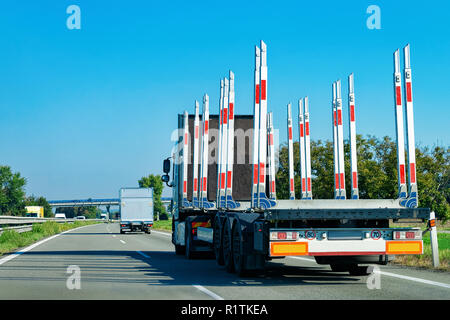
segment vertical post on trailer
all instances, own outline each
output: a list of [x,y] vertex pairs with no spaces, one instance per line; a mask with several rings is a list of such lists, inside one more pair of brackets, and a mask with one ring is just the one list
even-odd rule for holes
[[194,207],[199,207],[199,195],[198,191],[199,185],[198,175],[199,155],[199,104],[197,100],[195,102],[195,107],[194,130],[194,139],[193,162],[193,198],[192,202]]
[[203,113],[202,118],[203,122],[202,139],[202,151],[201,155],[202,159],[201,168],[201,178],[200,201],[200,208],[211,208],[214,206],[213,203],[209,202],[207,198],[208,171],[209,159],[209,106],[209,96],[205,93],[203,100]]
[[255,46],[255,61],[254,84],[254,93],[253,132],[253,153],[252,157],[253,159],[252,164],[253,178],[252,182],[251,203],[251,207],[256,208],[259,206],[258,196],[259,164],[259,119],[260,85],[260,51],[259,47]]
[[240,206],[240,203],[233,200],[232,195],[233,176],[234,154],[234,104],[235,100],[234,83],[234,74],[230,69],[229,74],[229,81],[228,104],[228,132],[227,159],[227,166],[226,189],[225,193],[226,197],[226,208],[234,209]]
[[340,194],[339,171],[338,149],[337,126],[337,122],[336,99],[336,82],[333,82],[332,89],[332,113],[333,135],[333,152],[334,158],[333,156],[334,166],[334,187],[335,185],[334,192],[334,198],[339,200]]
[[199,125],[199,135],[202,135],[199,139],[199,174],[198,172],[199,179],[198,200],[198,204],[199,208],[203,208],[202,202],[203,198],[203,177],[204,169],[203,171],[204,161],[203,157],[204,151],[204,122],[205,116],[204,112],[205,104],[205,97],[204,95],[202,102],[203,102],[202,106],[202,110],[201,119]]
[[414,127],[413,110],[412,85],[411,67],[410,60],[410,49],[409,44],[404,48],[404,72],[406,111],[406,125],[408,160],[409,164],[408,168],[409,196],[405,206],[410,207],[418,207],[418,197],[416,177],[415,145]]
[[261,52],[260,67],[260,114],[259,127],[260,125],[259,134],[259,170],[258,191],[259,207],[262,209],[266,209],[275,205],[276,203],[267,198],[266,191],[266,172],[267,144],[267,50],[266,45],[262,40],[260,43]]
[[227,167],[226,162],[227,158],[228,138],[228,100],[229,80],[226,78],[224,78],[224,93],[223,98],[222,131],[222,143],[221,166],[221,181],[219,201],[219,207],[226,208],[226,175]]
[[300,100],[299,98],[299,146],[300,162],[301,186],[301,199],[306,199],[307,196],[306,191],[306,176],[305,149],[304,126],[303,102],[303,98],[302,97]]
[[273,122],[273,113],[271,112],[269,113],[268,114],[268,134],[269,154],[268,158],[269,170],[269,185],[270,195],[269,195],[271,200],[276,200],[275,169],[275,159],[274,140],[273,133],[274,135]]
[[433,211],[431,212],[430,213],[429,225],[430,231],[430,239],[432,254],[433,265],[435,268],[439,266],[439,258],[438,243],[437,234],[436,221],[435,212]]
[[183,145],[183,173],[182,171],[183,177],[183,199],[182,203],[184,207],[190,207],[191,205],[192,204],[188,201],[187,194],[187,188],[188,172],[189,150],[189,132],[188,113],[186,110],[184,113],[184,124]]
[[336,86],[336,90],[337,94],[336,99],[337,133],[338,141],[338,158],[339,172],[340,192],[339,199],[346,199],[345,184],[345,166],[343,134],[342,111],[341,85],[341,81],[337,79]]
[[397,154],[398,187],[398,197],[402,205],[406,205],[407,192],[406,181],[405,160],[405,156],[404,125],[403,115],[402,96],[400,65],[399,50],[397,49],[394,53],[394,89],[395,111],[396,126]]
[[293,144],[292,123],[291,104],[290,102],[287,106],[287,125],[288,133],[287,131],[288,137],[288,158],[289,180],[289,196],[290,200],[295,200],[295,195],[294,174],[294,169],[293,148]]
[[217,161],[217,183],[216,204],[217,208],[219,207],[220,199],[221,180],[222,174],[222,135],[223,113],[223,107],[224,85],[224,81],[225,80],[221,79],[220,84],[220,89],[219,112],[219,120],[218,141],[217,156],[218,154]]
[[358,181],[357,166],[357,157],[356,134],[355,109],[354,83],[354,77],[352,72],[348,78],[348,85],[349,93],[348,97],[349,115],[349,129],[350,143],[351,165],[351,199],[359,199]]
[[310,141],[309,110],[309,102],[308,97],[305,97],[304,100],[305,108],[304,112],[305,130],[305,157],[306,171],[307,195],[306,199],[311,201],[312,197],[312,190],[311,167],[310,145]]

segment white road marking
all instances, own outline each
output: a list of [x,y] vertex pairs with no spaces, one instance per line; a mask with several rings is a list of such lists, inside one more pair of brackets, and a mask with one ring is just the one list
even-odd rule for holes
[[121,243],[126,244],[126,242],[122,240],[119,240]]
[[36,247],[44,243],[61,235],[70,232],[87,226],[83,226],[69,230],[63,232],[37,242],[25,248],[20,251],[13,253],[1,259],[0,260],[0,265],[1,265],[17,257],[26,252],[31,250]]
[[[450,285],[445,283],[438,282],[424,279],[397,274],[383,271],[379,271],[378,273],[386,276],[393,277],[406,280],[418,282],[436,286],[443,287],[449,289],[450,289]],[[300,257],[289,256],[288,258],[301,260],[315,263],[315,260],[306,258]]]
[[136,252],[146,258],[150,258],[151,257],[147,255],[140,251],[136,251]]
[[111,235],[115,238],[117,236],[115,235]]
[[450,289],[450,285],[448,284],[432,281],[419,278],[411,277],[397,274],[381,271],[379,273],[386,276],[394,277],[406,280],[408,280],[423,283],[432,285],[437,286],[443,287],[449,289]]
[[199,290],[203,292],[211,297],[216,300],[223,300],[225,299],[211,291],[200,285],[194,285],[192,286]]
[[172,233],[162,232],[157,231],[153,230],[150,232],[160,234],[167,236],[172,237]]

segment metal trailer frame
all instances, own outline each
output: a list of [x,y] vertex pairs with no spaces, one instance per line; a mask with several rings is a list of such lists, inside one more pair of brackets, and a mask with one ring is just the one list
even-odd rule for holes
[[[340,79],[333,83],[332,100],[335,164],[335,199],[312,200],[310,159],[309,150],[309,121],[308,98],[305,98],[305,109],[303,113],[303,99],[299,99],[299,117],[302,190],[301,200],[281,200],[266,196],[266,158],[269,158],[269,180],[272,184],[274,162],[271,138],[273,131],[272,115],[267,113],[267,68],[266,45],[263,41],[255,51],[255,92],[253,122],[253,156],[251,160],[253,178],[250,201],[239,201],[239,207],[227,205],[226,190],[226,166],[232,165],[233,157],[226,157],[231,153],[227,141],[234,139],[233,130],[229,131],[229,107],[234,116],[234,91],[226,78],[221,83],[218,164],[217,201],[209,208],[191,206],[184,193],[174,192],[175,196],[183,195],[182,201],[174,199],[180,206],[174,206],[173,239],[177,254],[184,253],[189,259],[197,252],[213,251],[218,265],[224,265],[227,271],[242,274],[250,270],[262,270],[267,260],[288,255],[313,255],[319,264],[330,264],[333,270],[348,271],[352,274],[367,274],[369,269],[357,265],[371,263],[386,264],[391,254],[403,254],[422,253],[421,233],[416,229],[406,228],[389,228],[389,220],[413,219],[434,221],[434,215],[429,208],[417,208],[417,187],[415,179],[415,158],[409,154],[409,197],[403,193],[404,177],[399,173],[399,197],[395,199],[358,199],[355,140],[356,135],[353,74],[349,75],[349,116],[352,170],[352,200],[345,200],[342,105]],[[414,143],[412,108],[411,75],[408,45],[405,49],[405,67],[404,74],[406,84],[408,148],[409,153],[413,153]],[[397,139],[400,145],[402,138],[401,104],[399,98],[398,50],[395,55],[394,89],[396,108]],[[176,164],[173,187],[178,188],[179,182],[185,185],[187,163]],[[183,147],[180,157],[185,161],[188,148],[187,113],[184,114],[183,133],[179,140]],[[400,168],[402,147],[398,146]],[[288,108],[288,128],[292,117]],[[230,73],[230,81],[235,75]]]

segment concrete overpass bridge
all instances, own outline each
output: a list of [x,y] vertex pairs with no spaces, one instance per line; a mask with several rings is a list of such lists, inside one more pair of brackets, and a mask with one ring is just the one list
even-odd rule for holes
[[[99,199],[95,199],[89,198],[87,199],[61,200],[52,200],[48,202],[52,208],[69,207],[97,206],[106,206],[108,210],[110,206],[120,206],[120,198]],[[164,206],[168,209],[169,204],[170,206],[171,198],[169,197],[162,197],[161,199]]]

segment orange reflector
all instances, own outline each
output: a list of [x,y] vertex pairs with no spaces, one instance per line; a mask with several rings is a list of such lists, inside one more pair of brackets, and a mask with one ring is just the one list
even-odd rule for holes
[[430,227],[435,227],[436,223],[435,219],[433,219],[429,221],[430,223]]
[[211,227],[211,225],[210,221],[206,221],[208,222],[192,222],[192,228],[202,227],[209,228]]
[[279,243],[275,242],[271,242],[270,245],[270,252],[271,256],[279,256],[302,255],[307,255],[308,253],[308,243],[306,242],[281,242]]
[[386,241],[386,254],[423,254],[422,241]]

